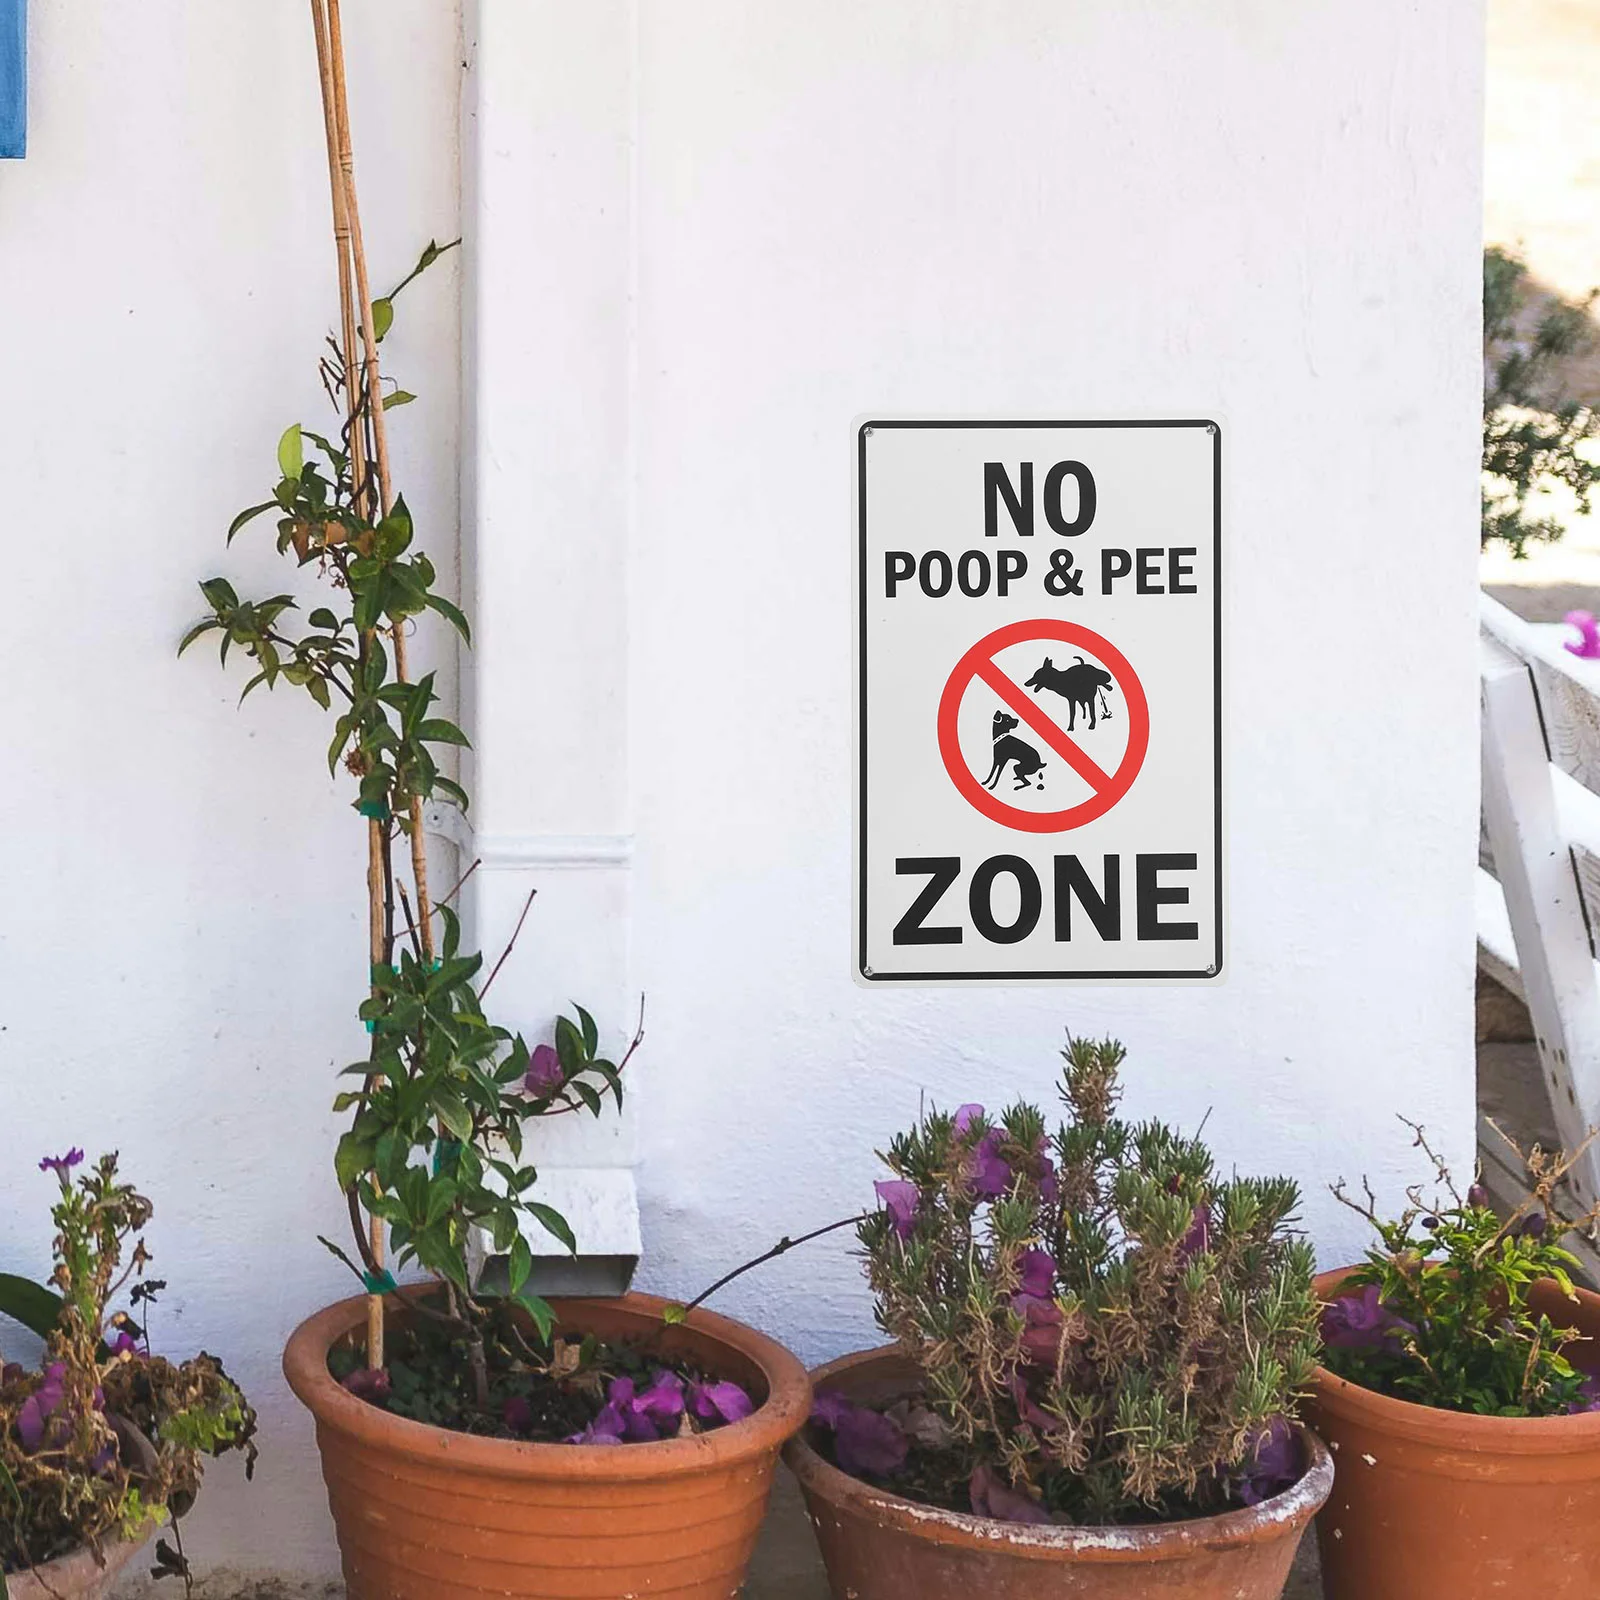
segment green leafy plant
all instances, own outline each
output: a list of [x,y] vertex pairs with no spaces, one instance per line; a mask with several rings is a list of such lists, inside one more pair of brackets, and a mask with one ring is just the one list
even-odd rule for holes
[[993,1119],[977,1104],[931,1115],[892,1142],[885,1159],[894,1176],[876,1186],[882,1206],[858,1225],[879,1322],[921,1371],[917,1408],[863,1416],[836,1396],[820,1395],[816,1415],[842,1467],[893,1481],[919,1497],[1016,1520],[1102,1524],[1201,1513],[1273,1493],[1299,1474],[1298,1450],[1287,1419],[1313,1371],[1317,1349],[1310,1246],[1291,1231],[1298,1193],[1289,1179],[1220,1179],[1206,1146],[1157,1122],[1130,1124],[1117,1116],[1122,1045],[1069,1037],[1060,1092],[1069,1117],[1052,1134],[1038,1108],[1020,1102]]
[[[119,1177],[116,1154],[106,1155],[75,1179],[84,1154],[77,1150],[39,1162],[58,1179],[59,1195],[53,1210],[55,1266],[48,1289],[7,1301],[30,1313],[30,1326],[45,1337],[45,1356],[38,1370],[0,1363],[0,1597],[5,1593],[4,1573],[21,1571],[85,1546],[99,1550],[108,1539],[138,1536],[193,1504],[205,1457],[242,1449],[253,1466],[254,1413],[219,1361],[204,1353],[178,1364],[151,1352],[147,1330],[150,1312],[165,1284],[144,1275],[150,1259],[141,1235],[153,1212],[149,1201]],[[180,1541],[169,1568],[188,1579]]]
[[352,1118],[335,1154],[336,1181],[347,1198],[356,1257],[323,1240],[377,1294],[394,1288],[381,1231],[375,1237],[362,1212],[386,1229],[396,1268],[418,1266],[443,1285],[443,1304],[412,1302],[456,1334],[482,1406],[489,1402],[485,1331],[506,1309],[475,1282],[468,1261],[477,1236],[507,1257],[506,1294],[548,1334],[550,1310],[529,1285],[534,1260],[524,1224],[545,1230],[570,1252],[577,1246],[565,1218],[533,1196],[537,1170],[524,1160],[524,1129],[531,1120],[583,1109],[599,1116],[605,1094],[622,1104],[622,1072],[642,1034],[617,1063],[602,1053],[595,1019],[582,1008],[555,1024],[554,1043],[535,1046],[488,1019],[482,1002],[500,966],[480,982],[483,956],[462,950],[452,892],[433,904],[427,882],[421,808],[429,801],[467,807],[467,792],[445,769],[448,753],[469,743],[458,725],[437,713],[433,673],[410,679],[406,639],[417,618],[433,612],[470,643],[467,617],[438,588],[437,568],[417,546],[407,502],[389,492],[383,413],[413,396],[381,386],[375,353],[400,291],[451,247],[429,244],[411,275],[373,306],[364,360],[332,337],[319,366],[325,390],[344,420],[336,439],[294,424],[278,440],[278,480],[270,498],[241,511],[228,530],[229,542],[256,519],[273,513],[277,551],[327,583],[330,599],[298,622],[299,604],[289,592],[248,601],[220,576],[199,585],[210,612],[188,631],[179,649],[216,634],[223,664],[236,649],[255,666],[240,699],[260,685],[301,691],[336,720],[327,756],[330,773],[347,773],[368,843],[370,989],[358,1012],[370,1036],[367,1055],[344,1070],[354,1084],[338,1094],[333,1107]]
[[1327,1364],[1336,1374],[1365,1387],[1429,1407],[1495,1416],[1549,1416],[1600,1406],[1600,1388],[1568,1359],[1576,1333],[1529,1303],[1535,1285],[1548,1281],[1570,1297],[1576,1258],[1560,1242],[1576,1228],[1593,1226],[1594,1217],[1563,1218],[1557,1202],[1558,1187],[1577,1157],[1551,1156],[1535,1147],[1525,1158],[1531,1191],[1509,1217],[1498,1216],[1481,1186],[1473,1185],[1462,1197],[1419,1126],[1408,1124],[1435,1169],[1437,1192],[1431,1201],[1414,1185],[1398,1217],[1380,1217],[1369,1187],[1357,1201],[1341,1181],[1332,1192],[1371,1224],[1380,1239],[1321,1314]]
[[1590,314],[1596,295],[1575,302],[1549,296],[1536,305],[1524,261],[1505,251],[1492,247],[1484,253],[1484,366],[1481,541],[1485,546],[1498,540],[1522,558],[1529,544],[1559,539],[1564,531],[1558,518],[1535,511],[1538,491],[1562,483],[1574,493],[1580,512],[1588,514],[1600,467],[1580,448],[1600,431],[1600,412],[1569,397],[1562,378],[1564,364],[1594,348],[1595,338]]

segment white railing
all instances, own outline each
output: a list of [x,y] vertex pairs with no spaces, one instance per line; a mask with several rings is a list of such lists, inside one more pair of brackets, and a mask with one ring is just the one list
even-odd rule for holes
[[[1486,594],[1481,600],[1480,669],[1482,703],[1483,823],[1477,902],[1479,965],[1528,1004],[1554,1126],[1566,1148],[1574,1150],[1600,1121],[1600,968],[1596,964],[1596,936],[1600,931],[1600,662],[1579,659],[1563,647],[1573,630],[1526,623]],[[1571,1174],[1572,1201],[1587,1210],[1600,1194],[1600,1144],[1597,1140]],[[1504,1142],[1487,1125],[1480,1125],[1480,1150],[1488,1177],[1515,1178]]]

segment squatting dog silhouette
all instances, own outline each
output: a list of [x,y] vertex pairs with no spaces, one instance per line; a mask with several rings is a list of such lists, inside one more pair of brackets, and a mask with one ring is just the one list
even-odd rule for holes
[[1114,680],[1109,673],[1087,662],[1079,655],[1074,666],[1064,669],[1056,669],[1048,656],[1024,685],[1038,694],[1041,690],[1048,689],[1066,698],[1069,705],[1068,732],[1073,730],[1079,707],[1086,713],[1090,730],[1096,726],[1096,700],[1098,696],[1103,718],[1109,718],[1110,713],[1105,700],[1105,691],[1113,686]]
[[1037,788],[1044,789],[1042,771],[1045,763],[1032,745],[1010,734],[1010,730],[1018,726],[1018,717],[997,710],[992,723],[993,765],[984,785],[987,789],[994,790],[1007,764],[1014,763],[1015,789],[1029,788],[1032,776],[1039,774]]

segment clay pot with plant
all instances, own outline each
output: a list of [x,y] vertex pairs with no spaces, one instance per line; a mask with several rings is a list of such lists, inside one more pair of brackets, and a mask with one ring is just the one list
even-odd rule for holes
[[536,1044],[490,1020],[485,1004],[510,947],[486,974],[482,955],[464,948],[450,892],[431,892],[422,808],[468,803],[446,760],[467,736],[437,710],[433,675],[412,671],[409,637],[421,618],[439,618],[469,644],[468,618],[443,592],[392,477],[387,416],[414,397],[383,377],[379,352],[400,292],[452,247],[432,245],[389,295],[370,296],[350,150],[338,0],[312,0],[332,183],[341,319],[319,369],[340,421],[331,437],[296,424],[280,436],[272,494],[234,519],[228,540],[270,515],[278,552],[328,588],[301,625],[293,594],[243,600],[224,577],[200,584],[208,609],[179,649],[211,635],[255,667],[246,687],[297,692],[335,719],[328,768],[349,774],[366,847],[369,989],[358,1011],[367,1042],[333,1105],[351,1119],[335,1150],[336,1179],[351,1224],[348,1247],[324,1239],[366,1292],[312,1316],[292,1336],[283,1361],[292,1389],[313,1413],[350,1600],[650,1593],[724,1597],[738,1588],[760,1524],[779,1448],[806,1416],[810,1390],[801,1365],[775,1344],[727,1319],[630,1294],[616,1301],[547,1300],[538,1293],[531,1240],[548,1234],[570,1253],[579,1246],[563,1216],[540,1200],[526,1139],[541,1119],[622,1105],[626,1067],[642,1038],[643,1015],[624,1051],[607,1054],[596,1019],[580,1006]]
[[254,1413],[219,1361],[204,1353],[176,1364],[152,1349],[150,1329],[163,1282],[146,1274],[151,1258],[141,1235],[153,1212],[149,1201],[118,1176],[116,1154],[106,1155],[77,1175],[84,1153],[77,1148],[38,1164],[56,1178],[54,1269],[47,1285],[0,1273],[0,1314],[43,1340],[43,1357],[34,1370],[0,1357],[0,1600],[97,1600],[152,1538],[157,1538],[154,1575],[179,1577],[189,1593],[190,1576],[177,1521],[195,1501],[206,1457],[242,1449],[253,1466]]
[[890,1146],[879,1206],[858,1227],[879,1323],[896,1343],[819,1369],[811,1425],[785,1452],[804,1490],[836,1598],[958,1600],[1076,1595],[1102,1600],[1277,1600],[1303,1531],[1332,1485],[1332,1465],[1322,1443],[1294,1421],[1297,1394],[1312,1380],[1317,1346],[1310,1246],[1290,1229],[1298,1194],[1289,1179],[1218,1179],[1206,1146],[1157,1123],[1130,1124],[1116,1116],[1122,1048],[1113,1041],[1068,1040],[1061,1092],[1069,1117],[1052,1132],[1037,1107],[1019,1103],[995,1118],[976,1105],[931,1114]]
[[1340,1183],[1333,1191],[1371,1224],[1379,1239],[1363,1263],[1318,1278],[1326,1356],[1306,1415],[1336,1455],[1335,1489],[1317,1523],[1327,1600],[1489,1600],[1514,1590],[1550,1600],[1591,1600],[1600,1568],[1600,1303],[1600,1297],[1571,1283],[1576,1260],[1561,1242],[1574,1228],[1594,1228],[1595,1215],[1573,1218],[1562,1211],[1562,1184],[1575,1159],[1533,1150],[1526,1158],[1530,1191],[1509,1216],[1499,1215],[1477,1184],[1461,1194],[1417,1127],[1416,1143],[1436,1169],[1431,1194],[1413,1186],[1398,1216],[1381,1216],[1370,1190],[1357,1200]]

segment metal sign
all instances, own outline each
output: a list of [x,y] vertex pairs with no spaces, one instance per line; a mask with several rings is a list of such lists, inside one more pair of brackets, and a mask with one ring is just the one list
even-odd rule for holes
[[858,428],[859,644],[858,972],[863,981],[1217,981],[1223,968],[1222,725],[1220,550],[1220,427],[1207,420],[1140,422],[999,422],[870,420]]

